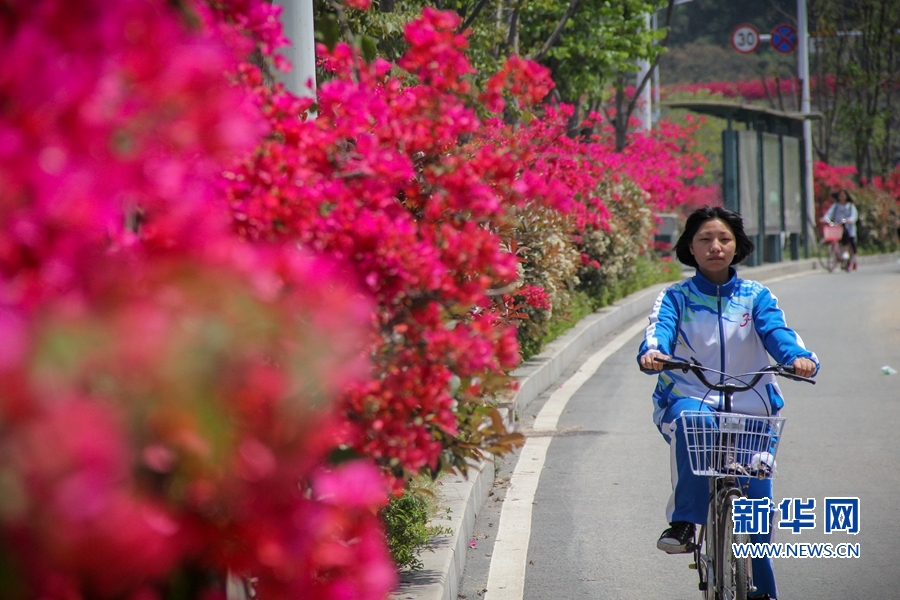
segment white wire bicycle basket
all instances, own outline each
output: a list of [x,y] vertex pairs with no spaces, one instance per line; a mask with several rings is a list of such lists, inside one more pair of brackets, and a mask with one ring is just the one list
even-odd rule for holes
[[685,434],[691,468],[694,474],[704,476],[747,476],[762,479],[772,478],[775,471],[775,459],[785,419],[781,417],[763,417],[731,413],[721,413],[706,411],[684,411],[679,418],[679,425]]

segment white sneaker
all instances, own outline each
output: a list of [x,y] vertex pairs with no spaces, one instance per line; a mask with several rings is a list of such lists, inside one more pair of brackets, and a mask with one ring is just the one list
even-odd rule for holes
[[768,475],[775,472],[777,463],[774,456],[771,453],[765,452],[763,453],[756,453],[752,458],[750,464],[751,470],[764,475]]

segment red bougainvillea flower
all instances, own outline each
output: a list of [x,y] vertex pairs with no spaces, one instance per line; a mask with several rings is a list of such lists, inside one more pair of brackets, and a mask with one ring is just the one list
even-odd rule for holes
[[535,308],[544,309],[551,309],[551,301],[549,296],[543,288],[531,285],[526,285],[519,290],[517,295],[521,296],[527,304]]

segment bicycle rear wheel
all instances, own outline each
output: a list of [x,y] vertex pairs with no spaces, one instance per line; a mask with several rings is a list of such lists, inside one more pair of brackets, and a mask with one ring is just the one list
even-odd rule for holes
[[828,269],[828,258],[830,249],[830,245],[821,239],[818,239],[815,249],[815,255],[818,260],[819,266],[823,269]]
[[745,534],[734,534],[732,498],[740,497],[736,494],[727,494],[724,499],[724,505],[720,512],[722,520],[719,525],[719,536],[717,568],[717,587],[720,593],[719,600],[747,600],[750,577],[750,558],[737,558],[732,549],[732,544],[749,544],[749,536]]

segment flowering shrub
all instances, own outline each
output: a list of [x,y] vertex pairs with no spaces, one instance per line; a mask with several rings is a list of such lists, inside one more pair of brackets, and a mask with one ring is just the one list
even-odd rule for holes
[[680,207],[681,214],[686,217],[695,210],[703,206],[722,206],[723,202],[721,185],[712,184],[707,186],[689,186],[685,192],[685,201]]
[[[729,81],[705,82],[700,83],[667,85],[661,91],[662,98],[683,92],[694,94],[701,92],[709,93],[726,98],[752,101],[765,100],[780,97],[788,99],[796,98],[799,93],[799,81],[792,79],[783,79],[767,78],[763,80]],[[834,77],[829,77],[824,83],[833,93],[835,84]],[[812,77],[810,85],[814,94],[817,89],[817,77]]]
[[856,174],[856,169],[852,166],[841,166],[831,165],[817,160],[814,165],[813,176],[814,174],[814,193],[817,200],[825,201],[830,199],[832,193],[845,189],[854,189],[856,185],[853,178]]
[[900,204],[900,165],[898,165],[887,177],[882,180],[877,179],[873,183],[877,188],[882,189],[887,192]]
[[886,180],[875,178],[870,185],[857,186],[855,182],[856,170],[854,166],[835,166],[817,161],[814,166],[814,178],[817,222],[822,217],[834,201],[833,193],[845,189],[852,195],[858,211],[857,236],[860,247],[876,252],[893,251],[897,246],[897,232],[900,225],[900,195],[896,181],[900,181],[900,169],[895,169]]
[[605,306],[622,295],[617,285],[635,271],[638,257],[646,250],[655,225],[653,214],[646,201],[646,192],[630,181],[616,182],[610,178],[600,182],[600,193],[617,198],[615,202],[609,204],[608,226],[604,229],[589,229],[580,234],[576,240],[581,251],[583,264],[578,273],[580,289],[586,292],[595,307]]
[[551,323],[555,317],[564,317],[570,309],[571,291],[577,282],[576,274],[580,260],[579,255],[571,239],[575,219],[569,214],[544,207],[527,205],[514,213],[510,244],[519,259],[519,279],[521,286],[515,292],[505,295],[502,315],[515,324],[521,353],[526,358],[539,352],[544,344]]
[[898,232],[900,232],[900,208],[896,197],[886,190],[873,185],[860,188],[852,192],[859,215],[857,226],[857,233],[859,246],[873,252],[889,252],[898,250]]
[[[383,598],[397,579],[385,548],[377,510],[385,502],[385,485],[378,470],[359,461],[331,467],[327,459],[340,424],[330,405],[335,393],[369,373],[361,354],[369,330],[371,307],[330,261],[310,258],[291,246],[244,244],[229,231],[220,174],[236,154],[249,152],[266,128],[254,104],[225,78],[250,46],[200,5],[139,0],[67,2],[30,0],[10,3],[0,15],[0,48],[8,63],[0,87],[0,309],[0,595],[4,598],[222,598],[225,570],[254,573],[262,597]],[[265,24],[272,8],[254,4],[246,14]]]
[[593,306],[601,306],[621,296],[616,281],[634,272],[638,257],[649,244],[652,222],[646,222],[652,211],[668,210],[687,201],[693,190],[686,182],[700,173],[705,163],[703,157],[694,151],[693,135],[699,123],[692,120],[684,127],[665,122],[648,134],[635,134],[623,153],[613,152],[612,128],[603,128],[597,136],[571,139],[566,133],[572,106],[545,107],[541,118],[535,118],[517,128],[512,136],[496,137],[496,143],[515,148],[527,148],[532,160],[528,163],[529,171],[556,182],[574,202],[564,211],[553,208],[538,211],[528,206],[510,233],[515,241],[524,283],[540,287],[549,294],[552,310],[536,310],[520,300],[513,304],[526,318],[517,326],[523,353],[527,356],[539,351],[554,313],[568,313],[573,290],[587,291]]
[[[542,174],[521,169],[530,150],[486,143],[474,107],[476,99],[465,76],[471,70],[464,56],[465,38],[454,33],[459,17],[427,8],[407,29],[408,52],[397,62],[407,75],[389,76],[392,65],[380,59],[365,65],[348,45],[339,45],[331,52],[319,47],[334,77],[320,87],[316,121],[302,119],[304,107],[279,90],[258,89],[275,134],[231,176],[230,194],[236,230],[247,240],[296,239],[304,246],[351,263],[356,281],[376,298],[379,335],[371,344],[376,377],[344,394],[345,433],[339,442],[375,460],[395,475],[397,485],[421,469],[462,468],[485,447],[501,451],[519,438],[508,434],[500,424],[483,426],[483,417],[494,410],[485,401],[511,384],[503,374],[519,362],[514,329],[491,298],[518,279],[516,255],[508,251],[510,213],[526,205],[565,209],[567,200],[561,188]],[[546,72],[513,61],[501,78],[513,88],[522,80],[521,72],[546,78]],[[536,98],[523,93],[517,101],[525,107]],[[503,83],[495,80],[491,92],[499,94]]]

